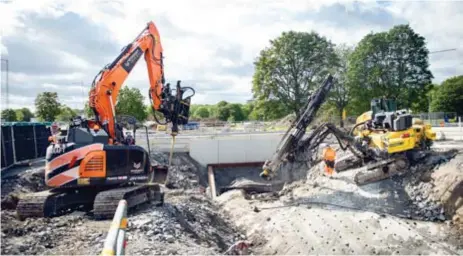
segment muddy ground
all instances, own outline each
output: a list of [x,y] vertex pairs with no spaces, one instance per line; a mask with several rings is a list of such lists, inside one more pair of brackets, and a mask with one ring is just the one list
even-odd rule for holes
[[[290,184],[286,184],[282,191],[262,194],[246,193],[239,189],[229,190],[234,186],[238,188],[250,181],[259,181],[258,176],[259,169],[216,169],[218,190],[222,192],[213,203],[205,193],[207,187],[206,170],[185,154],[176,154],[173,161],[174,167],[169,175],[165,190],[166,196],[164,206],[145,205],[136,211],[129,213],[129,220],[127,254],[223,254],[235,241],[246,240],[252,244],[250,253],[263,254],[463,254],[463,227],[459,218],[458,211],[463,203],[460,190],[463,172],[463,151],[441,162],[436,156],[432,165],[417,166],[404,178],[391,179],[361,187],[355,186],[352,181],[355,170],[337,174],[330,178],[323,175],[317,166],[310,169],[298,168],[296,177],[308,177]],[[44,189],[41,163],[36,166],[15,171],[9,178],[2,177],[1,254],[50,254],[54,255],[97,254],[101,252],[110,221],[94,221],[90,213],[77,212],[52,219],[43,218],[20,221],[15,219],[14,210],[10,210],[16,194]],[[168,158],[166,154],[153,155],[158,162],[166,162]]]

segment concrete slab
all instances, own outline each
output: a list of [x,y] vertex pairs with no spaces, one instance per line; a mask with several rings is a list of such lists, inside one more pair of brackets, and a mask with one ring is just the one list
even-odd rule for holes
[[[288,206],[280,201],[272,202],[253,201],[244,199],[239,191],[229,191],[218,198],[223,208],[230,216],[233,221],[247,230],[247,236],[258,246],[254,251],[258,254],[294,255],[299,254],[433,254],[461,254],[463,251],[457,251],[456,246],[447,241],[446,233],[446,226],[434,223],[406,220],[397,217],[369,212],[363,212],[324,205],[310,204],[300,204],[296,206]],[[257,206],[260,210],[257,214],[252,209]]]

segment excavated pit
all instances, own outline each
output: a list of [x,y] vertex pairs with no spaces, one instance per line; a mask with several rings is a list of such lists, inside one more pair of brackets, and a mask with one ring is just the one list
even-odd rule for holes
[[[216,186],[220,195],[213,202],[207,194],[207,169],[196,162],[186,153],[174,153],[173,164],[166,183],[166,203],[164,207],[145,205],[129,215],[127,254],[223,254],[235,241],[246,240],[253,245],[250,252],[257,254],[463,254],[463,230],[461,223],[463,152],[459,153],[448,161],[437,161],[434,166],[424,164],[410,171],[409,175],[400,178],[387,180],[359,187],[353,183],[354,170],[337,174],[331,178],[324,176],[318,167],[293,166],[291,174],[282,176],[271,183],[263,181],[259,176],[260,168],[214,168]],[[94,221],[87,213],[79,212],[51,219],[39,218],[34,220],[18,221],[14,216],[14,211],[4,206],[5,200],[13,194],[38,191],[44,189],[41,165],[18,172],[6,179],[2,178],[2,212],[1,216],[2,232],[1,254],[96,254],[101,252],[110,221]],[[152,156],[158,162],[167,163],[169,154],[157,153]]]

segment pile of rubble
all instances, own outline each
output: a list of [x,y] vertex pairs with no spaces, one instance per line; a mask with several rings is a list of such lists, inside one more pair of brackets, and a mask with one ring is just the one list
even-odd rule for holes
[[[128,230],[128,248],[127,253],[133,254],[219,254],[224,252],[235,242],[246,237],[235,228],[218,213],[219,209],[208,200],[205,196],[194,193],[190,194],[174,195],[173,190],[172,193],[167,195],[168,199],[164,207],[149,207],[141,213],[131,217]],[[169,203],[174,200],[175,204]]]
[[[127,254],[218,254],[225,253],[235,242],[245,239],[244,233],[235,228],[219,210],[217,206],[211,203],[205,193],[203,177],[205,173],[188,155],[176,154],[173,159],[165,191],[165,206],[145,205],[134,211],[129,213]],[[2,233],[1,254],[62,254],[66,255],[75,254],[95,254],[101,252],[111,220],[99,221],[94,220],[91,213],[76,212],[63,216],[48,219],[42,218],[20,221],[16,219],[14,207],[3,207],[3,203],[8,199],[22,192],[32,192],[44,190],[43,168],[26,172],[7,180],[2,180],[2,204],[1,223]],[[166,160],[166,155],[160,155],[157,159]]]
[[[166,181],[165,186],[170,189],[190,189],[207,186],[207,170],[198,163],[191,158],[187,153],[177,153],[173,156],[171,165]],[[157,163],[165,165],[169,164],[169,153],[152,152],[151,156]]]
[[96,247],[104,241],[105,231],[92,230],[92,225],[86,225],[83,223],[87,220],[82,213],[76,213],[56,218],[46,219],[48,218],[30,219],[23,221],[17,220],[13,211],[2,211],[1,217],[2,227],[2,234],[1,255],[7,255],[18,254],[22,255],[43,254],[92,254],[96,252],[91,249]]
[[15,209],[18,199],[19,194],[24,193],[35,192],[45,190],[44,171],[43,165],[42,167],[36,168],[30,168],[21,173],[4,178],[2,174],[1,185],[1,206],[2,210],[7,209]]
[[441,198],[438,187],[444,186],[446,190],[451,189],[451,182],[458,182],[458,177],[460,177],[460,182],[463,181],[463,172],[457,173],[459,169],[457,168],[452,168],[452,174],[457,176],[452,176],[450,183],[447,181],[436,180],[435,177],[440,175],[446,171],[446,164],[455,157],[463,158],[460,153],[457,157],[458,150],[450,150],[450,151],[436,152],[428,156],[421,162],[410,169],[410,175],[405,176],[403,179],[396,179],[396,182],[403,186],[409,196],[412,203],[411,207],[413,210],[411,214],[415,220],[416,219],[430,221],[445,221],[451,219],[454,213],[450,212],[446,212],[447,205],[449,199]]

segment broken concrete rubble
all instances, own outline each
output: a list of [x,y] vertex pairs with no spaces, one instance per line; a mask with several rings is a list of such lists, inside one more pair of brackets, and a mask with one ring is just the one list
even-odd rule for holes
[[[244,170],[217,170],[216,177],[219,187],[227,187],[214,202],[208,198],[201,187],[207,187],[206,169],[199,166],[186,154],[174,154],[173,167],[168,179],[171,185],[166,190],[165,207],[146,205],[129,214],[127,254],[224,254],[235,244],[245,241],[250,245],[248,253],[265,254],[424,254],[463,254],[463,225],[459,229],[463,212],[459,191],[460,185],[448,182],[460,180],[462,152],[456,157],[431,168],[427,165],[419,166],[410,171],[410,175],[360,187],[351,182],[356,170],[336,174],[331,178],[321,175],[317,166],[310,169],[292,169],[298,173],[291,177],[307,177],[291,183],[281,184],[267,191],[267,184],[259,191],[250,189],[250,181],[258,181],[259,168]],[[79,212],[56,218],[19,221],[15,219],[14,212],[2,207],[2,235],[1,254],[100,254],[110,221],[93,221],[91,214]],[[42,177],[38,184],[43,183],[43,176],[28,177],[24,175],[10,181],[5,190],[2,185],[2,199],[7,198],[8,193],[16,193],[27,190],[35,191],[35,185],[28,185],[26,181],[34,182],[35,177]],[[168,158],[160,154],[157,158],[164,162]],[[246,173],[253,173],[247,177]]]
[[[128,239],[127,254],[217,254],[224,253],[232,244],[246,236],[223,216],[219,214],[217,207],[208,200],[200,188],[202,169],[197,168],[195,162],[186,155],[178,154],[174,159],[169,179],[172,189],[166,189],[166,204],[162,207],[151,205],[145,205],[129,215]],[[22,222],[16,219],[14,210],[2,208],[1,220],[2,226],[2,233],[1,254],[59,254],[63,255],[78,254],[97,254],[101,252],[106,234],[110,224],[110,220],[102,221],[94,221],[90,213],[75,212],[68,215],[49,219],[42,218],[34,219],[27,219]],[[9,184],[2,188],[2,198],[10,198],[12,193],[17,194],[27,191],[37,191],[36,185],[24,181],[29,181],[43,184],[43,175],[35,175],[43,171],[43,166],[6,181],[2,180],[2,184]],[[35,178],[42,179],[36,182]]]

